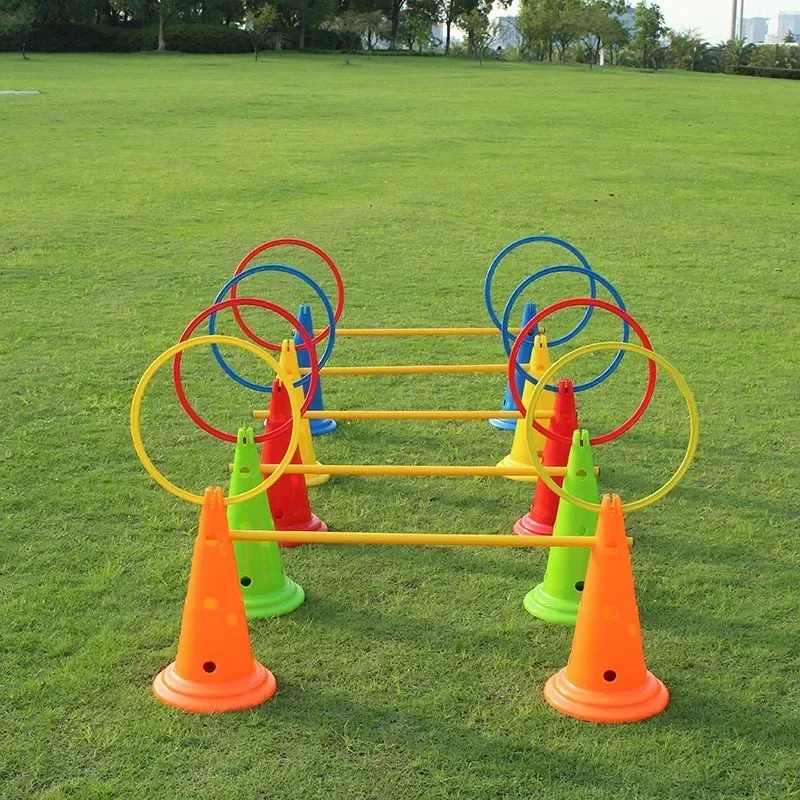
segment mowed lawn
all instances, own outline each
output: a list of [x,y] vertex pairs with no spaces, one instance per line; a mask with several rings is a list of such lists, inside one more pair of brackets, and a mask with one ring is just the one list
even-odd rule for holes
[[[303,57],[76,56],[2,54],[0,89],[37,89],[39,96],[0,96],[0,326],[0,470],[0,796],[7,798],[347,798],[549,798],[781,798],[800,793],[800,663],[797,430],[800,189],[797,132],[800,86],[790,81],[427,59]],[[567,237],[617,286],[659,352],[678,366],[696,394],[702,422],[700,451],[688,478],[665,501],[628,519],[648,665],[672,690],[667,712],[644,723],[609,728],[561,717],[542,700],[542,685],[568,658],[572,630],[538,621],[524,611],[521,598],[543,576],[546,552],[308,546],[284,553],[285,570],[307,589],[307,602],[290,616],[251,624],[254,653],[277,677],[280,692],[260,709],[209,717],[189,716],[162,706],[150,694],[150,679],[174,657],[198,509],[167,495],[146,476],[130,446],[127,410],[140,373],[214,297],[248,249],[278,235],[309,238],[331,253],[342,269],[348,290],[343,325],[488,325],[480,285],[492,257],[514,238],[539,232]],[[530,502],[530,486],[502,480],[340,478],[311,491],[313,508],[336,530],[506,532]],[[316,444],[320,460],[338,463],[494,463],[509,449],[510,437],[482,423],[352,423]],[[653,409],[627,437],[595,451],[603,488],[631,500],[658,487],[680,459],[688,427],[679,396],[662,375]],[[165,373],[144,401],[144,434],[157,465],[194,492],[225,479],[232,448],[198,432],[179,410]],[[502,398],[501,376],[328,379],[325,400],[338,408],[494,408]],[[498,339],[341,340],[331,363],[500,362]],[[202,413],[231,430],[265,400],[226,379],[206,351],[185,358],[186,388]],[[607,385],[579,397],[583,424],[596,433],[622,421],[638,404],[645,366],[633,355]],[[569,255],[544,247],[519,251],[498,271],[498,304],[522,277],[547,264],[574,263]],[[275,275],[252,280],[248,293],[296,306],[309,292]],[[585,282],[568,275],[546,279],[528,297],[542,304],[586,293]],[[620,326],[599,312],[576,343],[617,338]],[[306,268],[332,292],[332,282],[313,259],[284,248],[273,260]],[[247,318],[277,338],[281,327],[254,310]],[[265,371],[246,355],[235,360],[250,377],[265,378]],[[575,375],[589,376],[607,357],[576,363]],[[576,317],[562,316],[548,330],[564,332]]]

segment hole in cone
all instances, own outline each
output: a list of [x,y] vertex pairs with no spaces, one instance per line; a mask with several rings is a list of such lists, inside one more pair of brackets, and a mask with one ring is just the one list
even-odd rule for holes
[[582,592],[584,589],[584,581],[579,581],[575,583],[575,588],[578,592]]
[[587,473],[585,470],[581,469],[576,472],[576,477],[582,479],[587,477]]
[[203,662],[202,669],[207,673],[212,673],[216,670],[216,666],[215,662],[211,661]]
[[249,586],[252,582],[251,578],[247,576],[244,576],[240,578],[240,584],[245,587]]
[[245,467],[247,466],[240,468],[240,474],[248,474],[251,472],[250,471],[249,467]]
[[617,673],[613,670],[608,670],[603,673],[603,677],[605,681],[609,682],[613,682],[617,677]]

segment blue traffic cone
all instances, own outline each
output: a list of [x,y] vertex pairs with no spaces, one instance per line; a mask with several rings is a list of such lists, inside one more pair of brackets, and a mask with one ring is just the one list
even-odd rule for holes
[[[531,356],[535,337],[539,332],[537,325],[520,347],[518,354],[518,363],[525,365],[529,363]],[[515,430],[517,419],[501,419],[493,418],[489,420],[489,424],[498,429],[511,431]],[[537,313],[535,303],[529,302],[524,305],[521,321],[521,326],[526,325]],[[507,384],[502,408],[503,411],[517,411],[510,388]],[[521,397],[525,384],[525,376],[518,371],[515,374],[516,384]]]
[[[311,435],[316,436],[323,435],[335,431],[337,427],[336,421],[332,419],[314,419],[309,420]],[[310,367],[310,358],[308,352],[302,347],[304,343],[300,332],[295,332],[293,339],[297,353],[298,365],[306,368]],[[306,331],[313,337],[313,325],[310,305],[304,303],[300,305],[298,312],[297,319]],[[321,379],[318,383],[308,410],[319,411],[324,409]],[[304,388],[304,395],[307,391],[307,384]]]

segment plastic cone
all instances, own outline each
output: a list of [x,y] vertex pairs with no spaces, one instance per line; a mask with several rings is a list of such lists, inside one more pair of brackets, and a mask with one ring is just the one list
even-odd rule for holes
[[[525,425],[525,419],[520,419],[515,424],[515,430],[510,453],[499,462],[498,466],[516,467],[523,466],[529,467],[533,466],[528,447]],[[529,373],[538,379],[550,365],[550,361],[546,336],[541,334],[535,337],[533,350],[528,368]],[[537,405],[537,411],[554,411],[555,393],[544,390]],[[525,381],[525,388],[522,395],[523,404],[527,409],[535,386],[529,381]],[[544,450],[546,439],[539,431],[534,431],[537,452],[541,454]],[[519,481],[533,482],[536,477],[515,476],[508,479]],[[538,420],[545,428],[549,428],[550,420]]]
[[[523,602],[525,609],[534,616],[547,621],[574,626],[582,595],[590,552],[585,548],[550,548],[544,580],[526,595]],[[600,498],[594,467],[588,432],[575,430],[573,437],[563,487],[571,495],[588,502],[599,503]],[[595,534],[598,514],[581,508],[562,499],[559,503],[553,534],[557,536],[591,536]]]
[[[274,542],[235,541],[233,545],[247,618],[272,617],[291,612],[303,603],[305,597],[303,589],[284,574],[278,544]],[[244,493],[260,483],[259,456],[254,440],[253,428],[239,428],[234,459],[234,469],[231,477],[229,495],[233,496]],[[227,518],[230,528],[244,530],[274,530],[274,524],[270,513],[266,493],[260,493],[246,502],[228,505]]]
[[193,556],[182,620],[176,660],[157,675],[153,682],[153,693],[163,703],[190,712],[209,713],[248,708],[258,705],[273,695],[277,688],[274,676],[253,658],[245,613],[221,489],[215,487],[206,489]]
[[[311,435],[318,436],[333,432],[337,427],[336,421],[332,419],[311,419],[309,423]],[[313,325],[310,305],[304,303],[299,306],[297,318],[304,330],[313,337]],[[297,331],[293,338],[297,354],[298,363],[300,367],[310,367],[311,360],[307,351],[299,346],[304,344],[302,335]],[[324,409],[322,382],[320,377],[308,410],[320,411]]]
[[[300,377],[298,359],[293,340],[283,340],[279,362],[294,384]],[[301,463],[308,465],[318,464],[315,453],[310,429],[309,420],[304,417],[301,421],[300,436],[298,449],[300,453]],[[328,481],[331,476],[326,474],[304,476],[306,486],[320,485]],[[304,400],[303,387],[291,385],[288,389],[294,393],[300,406]]]
[[598,546],[591,550],[583,598],[579,608],[572,646],[567,666],[551,677],[545,685],[544,696],[549,704],[566,715],[585,720],[604,723],[633,722],[651,717],[661,712],[668,704],[669,694],[664,684],[646,668],[629,548],[625,539],[625,528],[619,496],[604,495],[597,528]]
[[[518,354],[518,364],[528,364],[533,350],[534,338],[539,333],[538,324],[521,345]],[[488,423],[499,430],[514,430],[518,420],[510,419],[499,419],[491,418]],[[521,327],[527,324],[536,314],[536,307],[534,303],[529,302],[524,305],[521,320]],[[502,408],[503,411],[513,411],[517,410],[510,388],[507,382]],[[515,374],[516,385],[520,394],[523,396],[526,382],[524,377],[518,370]]]
[[[277,530],[327,530],[327,525],[311,512],[307,488],[304,476],[295,474],[283,474],[267,491],[270,511]],[[273,430],[291,418],[291,412],[288,393],[285,387],[276,379],[273,384],[270,405],[270,414],[266,424],[266,430]],[[278,463],[285,453],[291,437],[291,430],[288,426],[285,432],[280,435],[264,441],[261,456],[261,463]],[[291,464],[301,464],[299,448],[294,453]],[[302,543],[280,543],[286,547],[297,546]]]
[[[578,425],[577,414],[572,380],[562,379],[558,384],[553,418],[549,429],[569,438],[566,442],[554,439],[547,439],[542,460],[543,465],[547,467],[567,467],[570,450],[570,441]],[[529,512],[517,521],[513,530],[520,535],[552,535],[559,504],[559,498],[543,481],[539,481],[534,490],[533,500]],[[553,479],[560,487],[563,483],[563,477]]]

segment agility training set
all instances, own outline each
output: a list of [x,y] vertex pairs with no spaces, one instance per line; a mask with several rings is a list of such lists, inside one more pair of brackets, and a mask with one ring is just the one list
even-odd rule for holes
[[[544,579],[523,598],[526,610],[540,620],[576,626],[568,664],[546,682],[544,699],[561,713],[584,720],[606,723],[633,722],[651,717],[665,709],[670,695],[662,682],[646,669],[624,512],[641,509],[665,497],[687,472],[698,446],[699,422],[693,394],[676,368],[655,352],[641,326],[631,317],[614,285],[597,273],[574,246],[550,236],[532,236],[515,241],[498,253],[487,273],[483,291],[493,327],[348,329],[337,326],[344,307],[344,283],[335,262],[317,246],[299,239],[277,239],[261,245],[247,254],[211,305],[191,321],[179,339],[147,368],[136,387],[131,408],[131,432],[136,452],[148,473],[171,494],[201,506],[176,660],[154,678],[153,692],[163,703],[192,712],[211,713],[257,706],[276,692],[275,677],[252,656],[247,619],[290,613],[304,601],[304,590],[283,573],[279,547],[311,543],[550,548]],[[331,532],[309,506],[308,487],[336,475],[445,476],[493,476],[533,482],[532,504],[508,535],[357,532]],[[510,452],[495,466],[320,464],[315,458],[312,436],[332,433],[343,420],[488,420],[495,428],[515,430]],[[686,403],[690,423],[687,450],[673,477],[647,497],[623,503],[618,495],[600,495],[591,447],[613,440],[630,429],[644,414],[655,391],[657,366],[676,383]],[[177,398],[190,417],[204,430],[235,445],[229,492],[211,486],[200,496],[175,485],[157,470],[144,448],[139,428],[143,392],[158,369],[171,361]],[[502,410],[325,410],[321,377],[429,374],[433,373],[506,373],[508,381]],[[327,367],[337,336],[452,336],[495,335],[499,332],[508,363]],[[262,434],[244,426],[234,435],[211,426],[190,404],[181,384],[181,361],[184,351],[209,345],[220,367],[238,383],[270,396],[269,408],[253,411],[253,417],[266,420]],[[595,387],[614,372],[627,352],[648,358],[648,379],[643,399],[631,417],[612,432],[593,437],[577,423],[576,394]],[[572,307],[587,309],[574,330],[548,345],[564,344],[583,330],[596,308],[613,314],[622,321],[622,340],[581,346],[551,364],[542,322],[554,313]],[[494,276],[503,259],[517,248],[542,242],[560,246],[580,263],[544,268],[524,279],[511,294],[500,316],[491,295]],[[240,281],[260,273],[286,273],[313,290],[326,312],[327,326],[315,331],[307,303],[296,316],[266,299],[235,296]],[[538,312],[531,302],[525,305],[520,329],[510,329],[511,314],[522,293],[540,278],[557,273],[575,273],[587,278],[590,296],[564,300]],[[279,263],[252,264],[261,253],[287,244],[309,250],[325,261],[337,284],[336,304],[308,274]],[[242,307],[262,308],[282,317],[293,336],[277,344],[261,338],[241,318]],[[222,356],[219,345],[241,348],[262,360],[275,376],[270,383],[255,383],[239,375]],[[573,361],[598,350],[616,353],[608,367],[593,380],[578,384],[563,376]],[[230,308],[248,340],[215,334],[216,314]],[[614,304],[597,298],[598,285],[611,294]],[[209,335],[191,336],[204,323]],[[632,329],[641,343],[629,342]],[[319,359],[315,347],[326,341]]]

